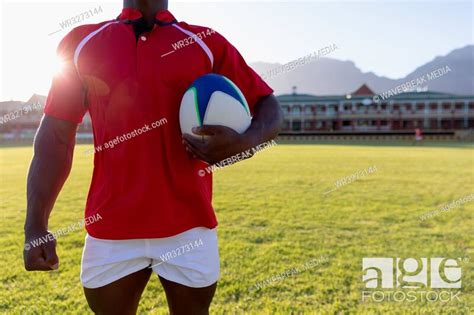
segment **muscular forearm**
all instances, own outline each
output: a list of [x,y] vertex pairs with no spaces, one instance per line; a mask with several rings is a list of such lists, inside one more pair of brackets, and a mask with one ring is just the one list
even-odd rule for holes
[[283,115],[277,100],[274,95],[270,95],[259,100],[259,101],[255,106],[254,116],[251,125],[244,135],[245,142],[244,145],[245,149],[251,148],[275,138],[278,134],[281,128],[283,120]]
[[35,138],[34,147],[34,156],[31,163],[28,176],[27,189],[27,215],[25,223],[25,236],[27,237],[31,234],[42,233],[47,229],[49,215],[53,207],[55,201],[70,171],[72,162],[74,143],[75,127],[69,123],[65,122],[52,121],[51,118],[45,117],[42,122]]

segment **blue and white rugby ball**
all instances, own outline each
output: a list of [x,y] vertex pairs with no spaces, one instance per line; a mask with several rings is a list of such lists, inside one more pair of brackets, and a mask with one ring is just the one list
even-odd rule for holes
[[192,131],[192,127],[197,127],[205,125],[221,125],[229,127],[239,133],[245,132],[251,124],[251,117],[249,107],[244,96],[238,87],[230,80],[224,76],[212,73],[204,75],[195,80],[185,93],[181,102],[179,116],[181,132],[196,136]]

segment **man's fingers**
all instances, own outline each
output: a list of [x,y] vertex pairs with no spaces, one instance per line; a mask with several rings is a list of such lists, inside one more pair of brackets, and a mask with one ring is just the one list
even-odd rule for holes
[[183,140],[185,140],[193,144],[194,147],[198,148],[203,149],[207,146],[208,142],[208,140],[203,137],[199,137],[193,136],[189,134],[182,134]]
[[32,246],[32,242],[28,241],[25,245],[24,252],[24,262],[26,270],[53,270],[58,269],[59,265],[59,259],[56,253],[56,241],[53,237],[53,239],[49,241],[38,246]]
[[[45,247],[37,247],[29,250],[25,250],[24,256],[25,269],[29,271],[46,271],[58,268],[58,260],[54,263],[52,265],[47,261]],[[51,257],[51,254],[48,255]],[[56,258],[57,260],[57,255]]]
[[59,268],[59,259],[56,253],[56,246],[55,241],[48,244],[43,248],[45,259],[50,268],[54,270]]
[[206,162],[206,158],[204,154],[201,150],[201,149],[196,147],[193,143],[191,143],[185,139],[184,142],[187,151],[191,153],[192,155],[201,160]]
[[189,135],[183,135],[183,138],[184,144],[187,150],[203,161],[207,161],[209,159],[208,154],[209,148],[210,150],[209,143],[207,140],[204,143],[200,141],[194,137]]
[[194,127],[192,130],[193,133],[199,135],[212,135],[219,134],[223,132],[223,129],[228,128],[223,126],[217,125],[204,125],[200,127]]
[[193,137],[193,136],[186,135],[184,136],[183,137],[184,143],[187,147],[191,147],[199,151],[203,151],[206,148],[207,144],[203,143],[199,140]]
[[43,257],[36,257],[38,258],[30,259],[32,260],[26,262],[25,265],[25,269],[28,271],[46,271],[51,270],[50,266],[47,263]]

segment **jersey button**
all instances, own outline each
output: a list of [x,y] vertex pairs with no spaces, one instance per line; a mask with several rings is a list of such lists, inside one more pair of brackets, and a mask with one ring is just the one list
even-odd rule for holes
[[139,38],[143,41],[146,41],[147,40],[146,36],[142,36]]

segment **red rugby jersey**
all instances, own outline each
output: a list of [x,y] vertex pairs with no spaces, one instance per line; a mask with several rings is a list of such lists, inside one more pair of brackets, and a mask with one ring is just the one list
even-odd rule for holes
[[[117,19],[96,24],[79,26],[66,35],[58,47],[58,54],[65,62],[65,70],[54,78],[45,106],[45,114],[59,119],[80,123],[88,110],[93,124],[94,146],[103,148],[94,154],[94,170],[85,211],[86,218],[100,213],[102,219],[85,227],[91,236],[104,239],[124,239],[168,237],[198,226],[213,228],[218,224],[211,204],[212,194],[212,175],[199,176],[198,171],[206,166],[203,162],[189,157],[182,142],[179,124],[179,109],[181,98],[191,83],[200,76],[212,72],[221,74],[229,78],[242,90],[251,110],[259,99],[272,93],[272,89],[249,67],[236,49],[221,35],[206,27],[196,26],[177,21],[169,11],[157,12],[153,29],[135,36],[134,26],[143,22],[142,14],[135,9],[125,8]],[[111,141],[123,135],[122,140]]]

